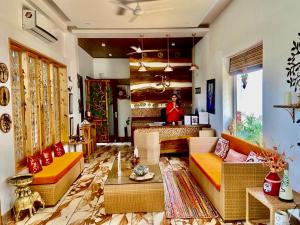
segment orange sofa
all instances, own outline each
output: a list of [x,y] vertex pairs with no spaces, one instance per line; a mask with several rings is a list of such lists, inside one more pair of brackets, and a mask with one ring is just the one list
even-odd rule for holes
[[[218,139],[217,137],[191,137],[189,140],[189,167],[191,172],[203,190],[206,195],[215,207],[224,221],[241,220],[245,220],[246,216],[246,187],[262,187],[264,178],[268,171],[261,163],[232,162],[225,162],[214,153],[215,146]],[[247,155],[252,151],[259,152],[266,150],[258,146],[236,137],[223,133],[221,134],[222,138],[229,140],[229,147],[243,154]]]
[[69,152],[60,157],[53,157],[53,163],[47,166],[43,166],[43,170],[35,174],[34,173],[33,181],[31,185],[31,189],[40,193],[41,197],[45,200],[45,204],[48,206],[55,205],[69,188],[71,185],[81,173],[84,167],[84,160],[82,152]]

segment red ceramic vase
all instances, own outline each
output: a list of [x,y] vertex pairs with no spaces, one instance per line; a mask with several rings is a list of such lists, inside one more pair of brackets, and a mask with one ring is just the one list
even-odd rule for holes
[[278,174],[273,172],[269,172],[266,176],[264,180],[263,189],[264,193],[270,195],[274,196],[278,196],[279,194],[280,187],[281,183],[281,179],[278,175]]

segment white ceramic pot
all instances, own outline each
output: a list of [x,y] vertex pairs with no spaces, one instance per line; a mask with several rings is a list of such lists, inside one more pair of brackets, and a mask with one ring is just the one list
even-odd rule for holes
[[275,214],[275,225],[289,225],[289,217],[287,212],[279,210],[280,211],[276,211]]

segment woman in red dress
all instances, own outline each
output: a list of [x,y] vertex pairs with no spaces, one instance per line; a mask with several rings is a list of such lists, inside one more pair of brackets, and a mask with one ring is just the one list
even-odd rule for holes
[[179,99],[178,101],[178,96],[175,94],[173,94],[172,97],[172,101],[167,104],[166,109],[167,119],[167,123],[178,122],[183,114],[183,110],[180,106]]

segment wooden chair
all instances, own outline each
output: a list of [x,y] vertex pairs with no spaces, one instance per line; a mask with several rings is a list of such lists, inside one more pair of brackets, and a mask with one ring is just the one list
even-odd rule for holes
[[139,152],[140,161],[143,163],[150,164],[155,164],[159,163],[160,153],[159,132],[141,132],[137,130],[135,131],[134,132],[134,136],[135,146],[138,148]]

